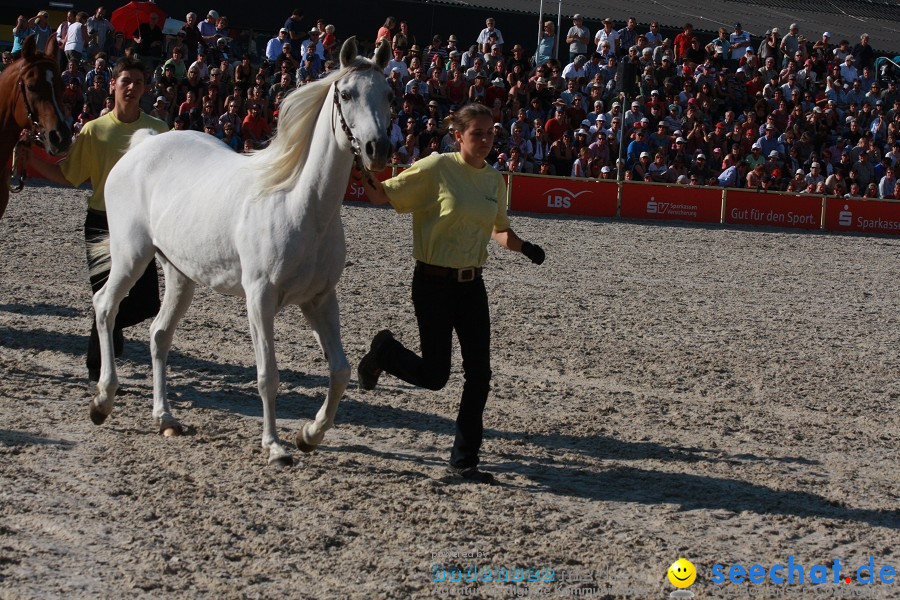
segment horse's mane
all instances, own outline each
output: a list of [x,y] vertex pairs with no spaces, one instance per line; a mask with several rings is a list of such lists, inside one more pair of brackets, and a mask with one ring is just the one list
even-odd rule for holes
[[350,73],[356,71],[374,68],[375,63],[367,58],[357,56],[349,65],[339,71],[320,80],[303,86],[286,95],[279,108],[278,128],[275,136],[268,147],[253,154],[249,159],[261,174],[262,194],[269,194],[292,188],[296,183],[308,159],[312,137],[319,112],[325,104],[331,85]]

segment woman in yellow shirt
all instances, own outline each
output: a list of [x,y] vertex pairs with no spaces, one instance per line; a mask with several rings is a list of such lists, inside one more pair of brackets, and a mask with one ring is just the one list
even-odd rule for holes
[[544,261],[544,251],[538,246],[521,240],[510,227],[506,212],[506,187],[502,176],[484,162],[493,145],[493,119],[487,107],[474,103],[461,108],[450,121],[461,151],[455,153],[435,154],[419,161],[399,175],[382,183],[373,180],[365,185],[368,195],[374,204],[390,203],[399,212],[413,212],[414,256],[416,264],[412,286],[412,296],[419,329],[422,357],[405,348],[388,330],[381,330],[373,339],[370,350],[359,363],[358,372],[360,386],[367,390],[375,389],[381,372],[385,371],[411,384],[433,390],[443,389],[448,380],[451,366],[452,332],[456,331],[462,353],[465,382],[456,424],[456,434],[448,471],[452,476],[480,483],[493,484],[494,476],[477,468],[483,433],[483,411],[488,396],[490,377],[490,319],[482,268],[487,258],[487,243],[492,238],[506,248],[523,253],[537,265]]

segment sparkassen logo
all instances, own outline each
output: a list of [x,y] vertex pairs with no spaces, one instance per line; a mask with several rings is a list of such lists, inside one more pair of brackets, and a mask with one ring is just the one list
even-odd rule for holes
[[674,586],[681,589],[675,591],[670,594],[670,598],[680,599],[693,598],[694,594],[686,589],[692,585],[696,580],[697,572],[695,566],[689,561],[683,558],[680,558],[667,569],[667,575],[670,582]]
[[559,188],[553,188],[548,190],[544,193],[547,199],[547,206],[553,208],[570,208],[575,199],[584,194],[591,193],[591,190],[585,190],[575,193],[561,187]]
[[839,214],[839,218],[838,223],[842,226],[848,227],[852,225],[852,218],[853,214],[848,210],[849,206],[845,204],[842,211]]

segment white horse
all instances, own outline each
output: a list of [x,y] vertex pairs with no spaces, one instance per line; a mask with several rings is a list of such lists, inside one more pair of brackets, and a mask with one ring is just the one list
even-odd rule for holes
[[117,387],[112,334],[119,303],[156,255],[164,270],[165,291],[161,309],[150,328],[153,377],[153,416],[165,436],[182,434],[182,426],[171,414],[166,391],[166,363],[175,328],[189,307],[197,282],[225,294],[245,297],[263,407],[262,446],[267,449],[269,464],[292,465],[293,458],[276,433],[275,398],[279,382],[274,346],[274,317],[285,304],[299,305],[328,361],[330,380],[327,396],[314,421],[305,423],[295,438],[300,451],[314,451],[331,425],[351,373],[340,338],[339,311],[335,288],[345,264],[346,246],[339,210],[353,163],[367,170],[381,170],[387,162],[390,146],[388,131],[392,94],[382,73],[391,53],[387,43],[380,46],[373,61],[358,56],[355,38],[349,38],[341,48],[339,73],[289,93],[281,105],[277,135],[269,147],[248,157],[237,154],[216,138],[199,132],[172,132],[151,136],[147,129],[134,135],[129,150],[111,171],[105,189],[110,236],[92,249],[92,273],[110,269],[109,279],[93,300],[101,343],[102,363],[97,393],[90,406],[91,421],[100,425],[111,412]]

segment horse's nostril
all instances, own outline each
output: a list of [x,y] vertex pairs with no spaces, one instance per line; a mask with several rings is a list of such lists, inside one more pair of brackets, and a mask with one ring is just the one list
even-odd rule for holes
[[374,157],[375,151],[375,144],[370,141],[366,143],[366,152],[369,157]]

